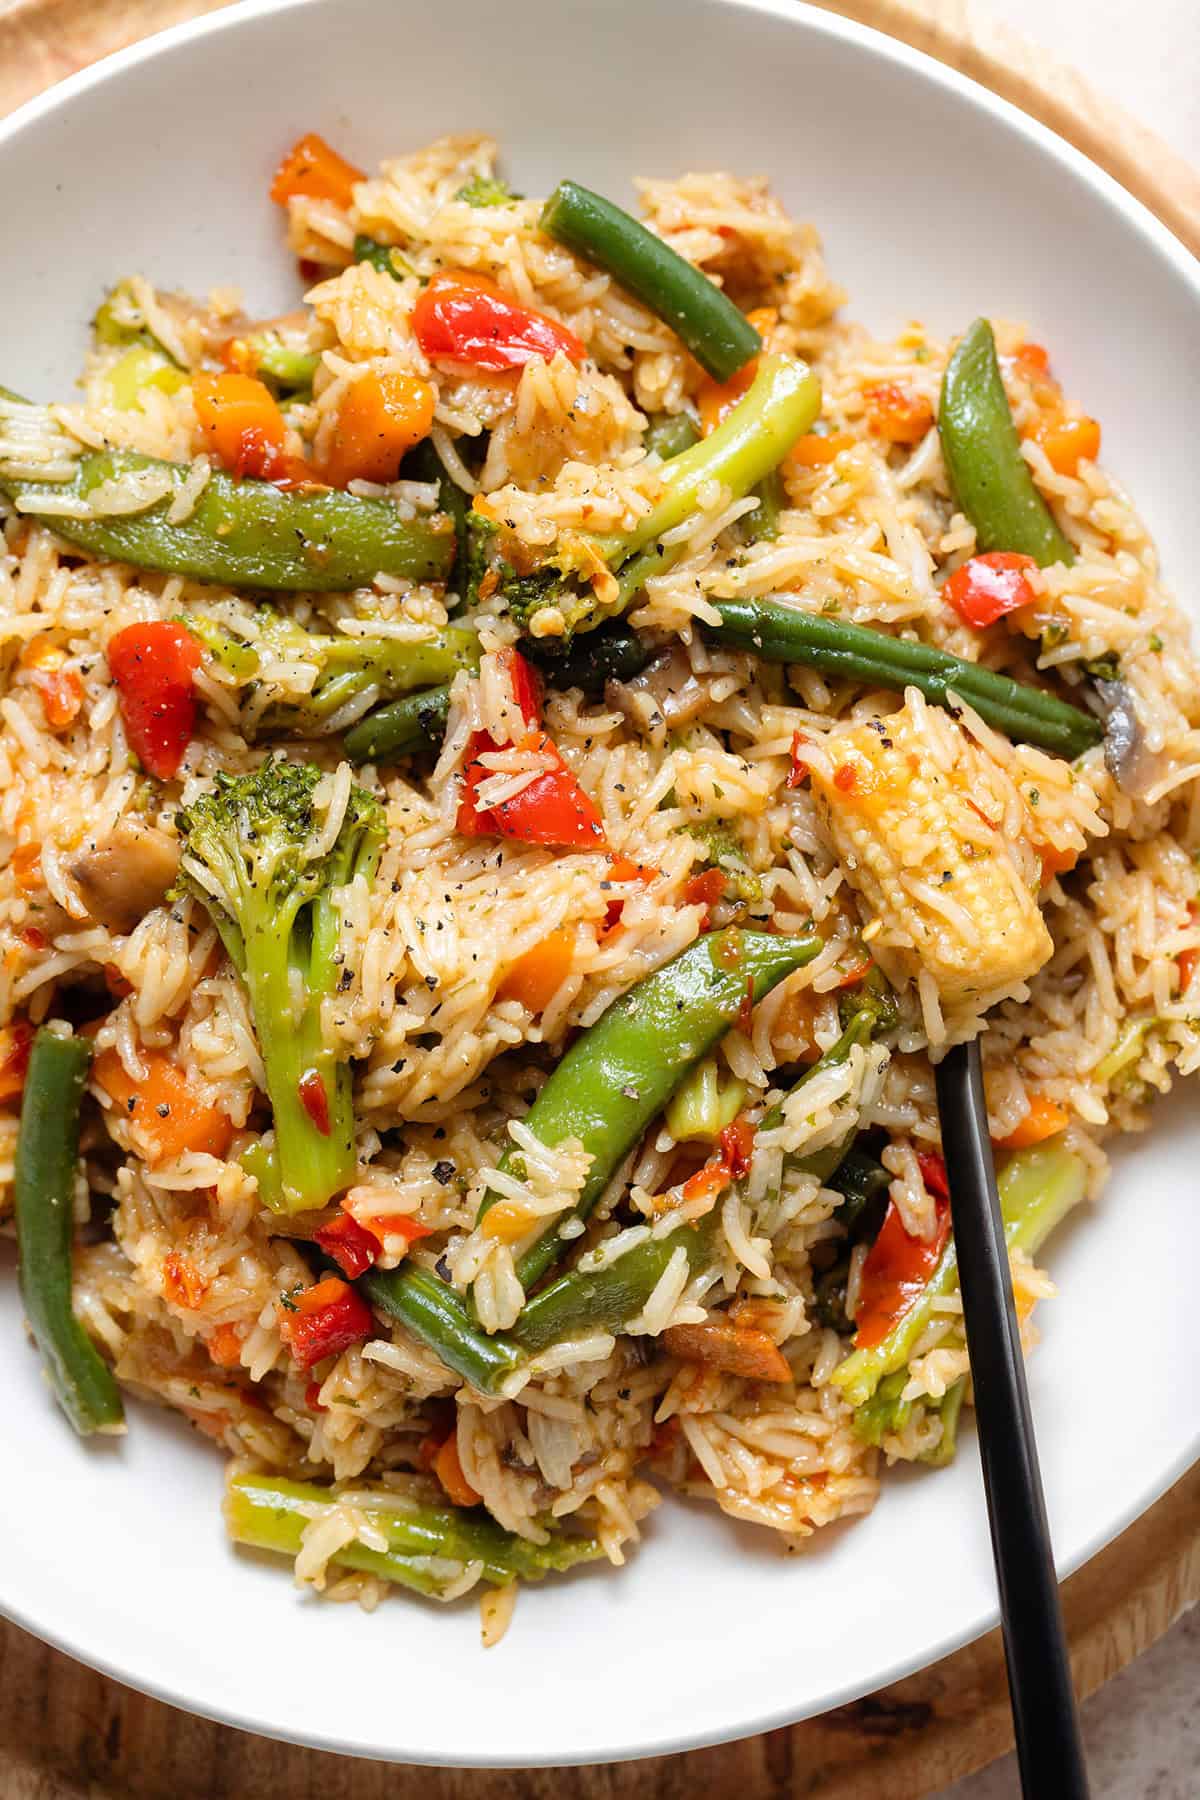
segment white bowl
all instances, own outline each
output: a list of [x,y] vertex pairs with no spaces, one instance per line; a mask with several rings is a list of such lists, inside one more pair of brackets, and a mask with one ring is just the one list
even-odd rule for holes
[[[804,7],[709,0],[457,1],[434,14],[415,0],[303,0],[243,6],[152,40],[62,85],[0,127],[0,377],[39,397],[69,393],[97,296],[129,269],[196,291],[232,279],[266,312],[299,292],[266,185],[282,146],[314,127],[363,163],[451,130],[485,127],[501,138],[517,186],[542,193],[569,174],[628,202],[632,175],[721,166],[768,173],[794,211],[817,222],[854,312],[885,331],[916,315],[947,333],[984,310],[1027,320],[1073,390],[1103,419],[1106,460],[1137,494],[1178,584],[1200,563],[1193,440],[1200,411],[1200,284],[1187,254],[1125,193],[1025,116],[893,41]],[[590,1571],[525,1592],[503,1648],[483,1654],[474,1606],[443,1610],[399,1597],[371,1618],[299,1596],[282,1565],[231,1550],[221,1531],[221,1460],[182,1423],[135,1405],[123,1444],[81,1445],[55,1410],[23,1339],[10,1256],[0,1273],[6,1409],[0,1604],[18,1623],[139,1688],[237,1725],[330,1748],[404,1760],[487,1765],[586,1762],[667,1751],[769,1728],[838,1704],[940,1657],[996,1622],[996,1600],[973,1438],[949,1471],[893,1474],[869,1519],[819,1537],[808,1555],[786,1560],[770,1538],[698,1506],[664,1505],[627,1571]],[[1151,1503],[1196,1457],[1200,1432],[1193,1289],[1200,1262],[1200,1122],[1177,1101],[1119,1163],[1106,1197],[1047,1254],[1062,1295],[1039,1314],[1045,1338],[1029,1370],[1060,1567],[1075,1568]]]

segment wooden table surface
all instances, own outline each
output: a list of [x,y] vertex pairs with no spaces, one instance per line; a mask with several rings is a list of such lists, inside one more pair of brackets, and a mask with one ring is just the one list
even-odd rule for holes
[[[559,1770],[492,1772],[418,1769],[343,1758],[257,1737],[176,1710],[97,1674],[0,1619],[0,1800],[274,1800],[558,1800],[565,1780]],[[576,1770],[565,1777],[578,1800],[631,1800],[651,1793],[672,1800],[707,1792],[768,1800],[921,1800],[1006,1751],[1012,1741],[999,1633],[993,1633],[925,1671],[816,1720],[730,1745],[644,1762]],[[1200,175],[1135,121],[965,0],[819,0],[830,10],[868,22],[972,75],[1057,129],[1139,195],[1192,249],[1200,253]],[[1126,1533],[1064,1584],[1064,1601],[1077,1689],[1086,1697],[1165,1632],[1200,1595],[1200,1473],[1197,1466]],[[217,8],[227,0],[14,0],[0,0],[0,115],[73,71],[154,30]]]

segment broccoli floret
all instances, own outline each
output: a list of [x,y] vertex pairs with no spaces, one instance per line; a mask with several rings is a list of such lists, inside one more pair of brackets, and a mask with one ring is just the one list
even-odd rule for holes
[[624,611],[649,578],[668,571],[686,551],[685,535],[676,531],[699,507],[703,490],[713,483],[738,500],[766,481],[800,436],[813,424],[820,407],[820,382],[803,364],[769,352],[758,359],[758,371],[748,392],[708,437],[674,456],[662,466],[662,495],[628,532],[598,536],[579,532],[561,537],[556,550],[533,572],[522,572],[501,527],[479,539],[475,552],[486,556],[482,590],[484,597],[500,588],[516,622],[527,629],[535,613],[554,605],[562,616],[554,634],[566,637]]
[[[453,625],[422,641],[315,633],[280,613],[262,607],[255,616],[255,629],[235,637],[236,628],[210,619],[186,620],[221,666],[248,688],[241,721],[247,735],[317,738],[343,732],[376,705],[409,692],[449,683],[460,669],[476,670],[480,659],[476,633]],[[271,661],[318,666],[312,686],[306,693],[263,693],[264,664]]]
[[727,878],[727,892],[745,903],[753,903],[762,899],[763,891],[761,880],[747,862],[744,848],[734,833],[727,827],[715,821],[692,821],[680,829],[704,845],[704,867],[721,869]]
[[476,208],[507,206],[524,197],[514,191],[500,177],[476,175],[456,191],[454,198]]
[[352,788],[336,838],[328,848],[321,839],[326,824],[315,799],[324,774],[311,765],[271,759],[246,776],[217,775],[213,787],[178,816],[182,848],[179,888],[205,905],[247,989],[273,1114],[281,1206],[289,1214],[321,1207],[351,1180],[356,1162],[350,1070],[323,1038],[321,1004],[337,985],[339,917],[335,894],[358,874],[373,875],[386,834],[382,804],[363,789]]

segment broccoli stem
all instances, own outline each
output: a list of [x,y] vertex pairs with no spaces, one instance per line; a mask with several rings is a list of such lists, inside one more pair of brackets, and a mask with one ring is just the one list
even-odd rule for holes
[[386,1542],[386,1550],[370,1548],[356,1540],[338,1550],[331,1559],[336,1565],[372,1574],[427,1597],[440,1598],[459,1580],[469,1563],[481,1563],[481,1579],[502,1586],[515,1579],[534,1580],[604,1555],[596,1538],[557,1532],[541,1545],[508,1532],[482,1511],[429,1504],[385,1488],[321,1486],[248,1471],[230,1477],[223,1508],[228,1533],[235,1542],[293,1557],[300,1551],[305,1527],[340,1504],[353,1504]]
[[[1082,1159],[1056,1139],[1014,1154],[998,1177],[998,1188],[1008,1250],[1035,1254],[1047,1236],[1086,1193],[1086,1169]],[[938,1264],[923,1290],[878,1345],[853,1351],[831,1378],[856,1409],[870,1400],[885,1377],[903,1369],[933,1315],[934,1302],[958,1289],[957,1250],[952,1235]]]
[[605,561],[618,568],[623,602],[631,598],[651,575],[667,570],[683,553],[683,545],[664,546],[658,541],[699,510],[701,489],[715,481],[737,499],[745,496],[775,470],[799,437],[809,430],[821,409],[820,381],[803,363],[774,353],[759,357],[756,377],[744,397],[710,435],[670,459],[662,468],[663,496],[629,533],[601,536],[594,541]]

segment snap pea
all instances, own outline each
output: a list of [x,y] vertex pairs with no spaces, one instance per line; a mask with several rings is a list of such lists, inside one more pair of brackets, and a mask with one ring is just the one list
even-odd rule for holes
[[19,1283],[24,1309],[59,1405],[79,1434],[114,1433],[123,1429],[123,1406],[115,1379],[72,1311],[72,1248],[81,1105],[91,1054],[89,1041],[42,1028],[34,1040],[25,1081],[15,1165],[15,1215],[19,1260]]
[[1023,456],[1001,377],[992,327],[984,317],[970,325],[948,362],[942,384],[938,426],[947,472],[958,504],[975,528],[979,550],[1017,552],[1031,557],[1041,566],[1074,562],[1074,552],[1037,489]]
[[763,347],[758,333],[731,299],[697,268],[614,203],[572,180],[562,180],[547,201],[540,219],[541,230],[608,273],[675,331],[703,368],[718,381],[726,381]]
[[[549,1148],[575,1137],[594,1157],[573,1216],[585,1218],[630,1150],[688,1072],[733,1025],[749,991],[757,1001],[781,979],[816,956],[821,941],[812,935],[784,937],[732,928],[700,938],[612,1005],[563,1057],[525,1117],[529,1130]],[[414,1266],[365,1274],[356,1285],[376,1308],[401,1321],[451,1368],[483,1392],[497,1392],[520,1366],[528,1350],[516,1327],[511,1334],[482,1332],[462,1297],[430,1271]],[[566,1219],[561,1216],[519,1261],[517,1273],[527,1291],[550,1269],[568,1245],[559,1233]],[[521,1158],[514,1149],[502,1157],[501,1168],[519,1174]],[[555,1317],[564,1318],[565,1304],[560,1296]]]
[[[733,1026],[749,992],[755,1002],[818,953],[822,941],[813,934],[788,937],[730,927],[700,938],[616,1002],[565,1053],[526,1116],[525,1125],[548,1148],[575,1138],[593,1158],[575,1208],[545,1232],[519,1260],[517,1273],[526,1291],[549,1270],[567,1246],[560,1232],[569,1219],[587,1217],[620,1164],[689,1072]],[[524,1164],[515,1147],[501,1158],[500,1170],[520,1175]],[[492,1195],[479,1209],[482,1217],[496,1198]]]
[[[286,491],[270,483],[213,471],[187,519],[171,524],[166,517],[172,494],[137,514],[72,517],[56,513],[45,521],[61,537],[98,557],[230,587],[284,591],[345,591],[370,583],[378,573],[418,580],[446,580],[454,559],[454,538],[449,522],[402,519],[392,502],[325,489]],[[176,492],[190,474],[189,465],[168,463],[130,450],[85,454],[70,482],[40,482],[9,476],[0,465],[0,490],[15,500],[75,498],[83,502],[103,483],[143,471],[169,472]],[[0,387],[0,400],[18,398]]]
[[711,638],[771,661],[803,664],[840,678],[901,691],[911,684],[933,703],[947,708],[954,693],[989,723],[1016,741],[1028,742],[1073,759],[1103,738],[1100,721],[1047,692],[1016,682],[1011,677],[930,646],[813,612],[780,600],[713,599],[722,623],[703,628]]
[[301,1549],[305,1527],[339,1504],[352,1504],[387,1547],[374,1549],[356,1539],[336,1550],[330,1560],[337,1566],[365,1572],[428,1597],[441,1598],[459,1582],[468,1565],[479,1562],[483,1581],[502,1586],[515,1579],[536,1580],[604,1556],[602,1545],[593,1537],[556,1530],[541,1545],[506,1531],[481,1509],[440,1506],[382,1487],[304,1483],[272,1475],[244,1471],[229,1478],[224,1505],[226,1528],[234,1542],[294,1557]]
[[710,1214],[694,1225],[684,1225],[660,1238],[648,1237],[601,1269],[578,1268],[550,1283],[524,1307],[510,1334],[529,1355],[590,1332],[620,1333],[642,1310],[678,1248],[684,1248],[692,1275],[707,1267],[713,1256],[714,1214]]

